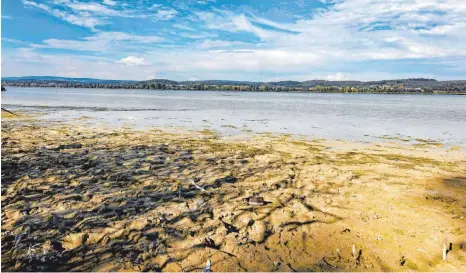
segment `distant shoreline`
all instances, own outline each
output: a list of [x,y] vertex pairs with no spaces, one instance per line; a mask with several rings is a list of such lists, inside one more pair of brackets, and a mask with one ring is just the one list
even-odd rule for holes
[[285,91],[281,90],[269,90],[265,91],[255,90],[210,90],[188,89],[155,89],[133,88],[125,88],[123,87],[119,88],[101,87],[71,86],[67,87],[51,86],[30,86],[8,85],[3,85],[4,87],[25,88],[64,89],[94,89],[117,90],[128,90],[153,91],[185,91],[202,92],[206,91],[213,92],[226,92],[245,93],[249,92],[254,93],[287,93],[310,94],[371,94],[394,95],[411,95],[415,94],[422,95],[457,95],[462,96],[466,95],[466,92],[457,92],[435,91],[424,92],[406,91],[391,91],[393,92],[385,91],[381,92],[371,91],[351,91],[347,92],[341,91],[316,91],[294,90],[289,90]]
[[415,78],[405,79],[398,79],[375,81],[352,81],[348,80],[336,81],[319,80],[297,81],[258,82],[246,81],[216,80],[182,81],[176,81],[164,79],[154,79],[143,81],[113,80],[109,80],[86,78],[43,77],[39,76],[34,77],[6,77],[2,78],[2,85],[6,86],[25,87],[49,87],[72,88],[90,88],[123,89],[161,90],[218,91],[285,92],[343,93],[386,93],[390,94],[395,93],[433,93],[466,94],[466,80],[438,81],[434,79]]

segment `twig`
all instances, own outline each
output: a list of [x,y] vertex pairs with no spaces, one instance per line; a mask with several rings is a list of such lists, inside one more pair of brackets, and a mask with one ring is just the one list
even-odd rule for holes
[[337,267],[333,265],[326,261],[325,256],[323,259],[324,263],[331,267],[335,268]]
[[16,116],[18,116],[18,115],[10,111],[3,108],[1,108],[1,110]]

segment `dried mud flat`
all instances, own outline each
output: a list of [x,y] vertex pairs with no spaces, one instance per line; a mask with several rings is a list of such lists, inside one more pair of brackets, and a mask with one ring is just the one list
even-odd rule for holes
[[[209,131],[197,132],[138,131],[129,129],[95,129],[49,122],[4,120],[2,126],[2,191],[1,268],[7,271],[201,271],[209,259],[212,271],[466,271],[466,164],[463,150],[432,145],[415,146],[390,143],[352,143],[340,141],[307,141],[288,136],[256,135],[245,138],[222,138]],[[443,260],[443,246],[448,254]]]

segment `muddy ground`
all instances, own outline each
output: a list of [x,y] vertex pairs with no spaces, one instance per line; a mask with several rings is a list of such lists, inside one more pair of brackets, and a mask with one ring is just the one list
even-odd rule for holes
[[240,137],[221,137],[210,131],[192,132],[168,132],[164,130],[96,129],[37,120],[19,121],[4,119],[2,125],[2,188],[1,268],[8,271],[201,271],[210,259],[212,271],[466,271],[466,161],[463,149],[429,142],[416,145],[388,142],[370,143],[318,140],[303,140],[296,137],[263,134]]

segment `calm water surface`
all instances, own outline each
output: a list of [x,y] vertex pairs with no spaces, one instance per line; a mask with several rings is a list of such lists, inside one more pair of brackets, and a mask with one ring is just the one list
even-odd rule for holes
[[366,94],[327,94],[281,93],[170,91],[87,89],[35,88],[17,88],[9,87],[7,92],[2,92],[2,104],[12,110],[38,111],[45,114],[44,118],[56,120],[71,120],[84,116],[94,118],[86,122],[97,124],[103,123],[115,126],[133,124],[138,127],[161,126],[183,126],[189,129],[199,129],[210,128],[229,134],[241,133],[244,129],[261,132],[300,134],[312,137],[336,139],[364,140],[376,137],[395,136],[436,140],[450,144],[466,146],[466,96],[434,95],[388,95]]

